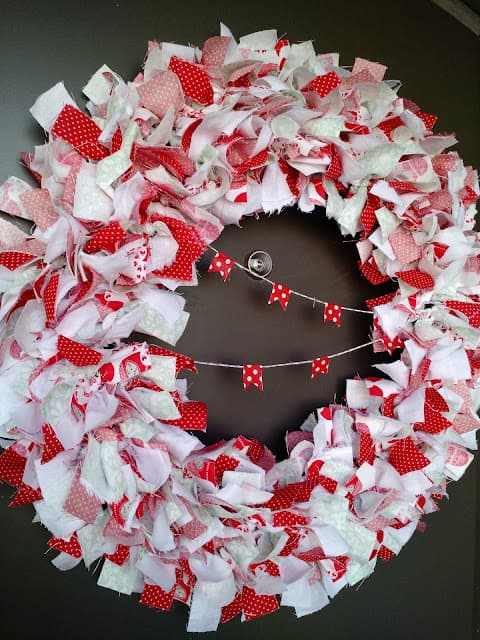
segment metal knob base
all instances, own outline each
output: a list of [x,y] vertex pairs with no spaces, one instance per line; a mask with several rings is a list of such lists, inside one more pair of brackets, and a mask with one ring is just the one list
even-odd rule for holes
[[273,262],[271,256],[266,252],[261,250],[257,250],[247,255],[245,262],[245,266],[253,277],[267,277],[271,273],[273,266]]

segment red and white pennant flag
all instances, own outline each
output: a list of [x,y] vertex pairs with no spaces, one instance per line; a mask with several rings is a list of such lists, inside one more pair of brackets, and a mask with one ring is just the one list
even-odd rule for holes
[[328,374],[329,364],[330,360],[328,356],[320,356],[322,357],[315,358],[312,362],[312,368],[311,379],[313,379],[320,374]]
[[259,390],[263,390],[262,366],[257,364],[252,364],[250,365],[243,365],[243,386],[244,390],[248,389],[251,385],[256,386]]
[[208,272],[218,272],[221,276],[224,281],[226,281],[229,275],[235,264],[234,260],[222,253],[217,252],[210,265]]
[[338,327],[340,326],[341,320],[342,307],[334,303],[326,303],[324,311],[324,324],[330,321],[334,323]]
[[279,302],[285,312],[291,295],[291,290],[287,287],[283,285],[278,283],[274,283],[272,289],[268,304],[272,304],[274,302]]

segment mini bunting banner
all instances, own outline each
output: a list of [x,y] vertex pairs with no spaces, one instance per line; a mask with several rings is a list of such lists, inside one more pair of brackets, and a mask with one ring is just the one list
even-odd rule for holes
[[259,390],[263,390],[262,366],[257,364],[250,365],[243,365],[243,386],[244,390],[248,389],[251,385],[256,386]]
[[225,283],[235,263],[231,258],[222,253],[217,252],[215,256],[212,261],[208,270],[210,272],[218,272],[222,278]]
[[324,316],[324,323],[330,322],[330,321],[334,323],[338,328],[340,326],[342,309],[340,306],[334,303],[328,303],[325,305]]
[[320,374],[328,374],[329,364],[330,360],[328,356],[323,356],[314,359],[312,363],[312,368],[311,379],[313,379]]
[[278,283],[274,283],[272,289],[268,304],[272,304],[274,302],[279,302],[285,312],[290,298],[291,290],[285,286]]

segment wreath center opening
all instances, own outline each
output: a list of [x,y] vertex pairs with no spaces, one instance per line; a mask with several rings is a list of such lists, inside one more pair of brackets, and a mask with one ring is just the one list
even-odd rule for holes
[[[324,305],[297,297],[291,300],[285,313],[279,304],[267,304],[271,288],[268,283],[252,277],[242,269],[233,269],[225,283],[215,273],[207,273],[214,254],[208,250],[198,263],[199,283],[197,287],[183,289],[191,316],[186,330],[176,346],[177,350],[203,361],[223,363],[281,363],[313,358],[349,349],[371,340],[372,315],[349,312],[342,313],[341,327],[323,321]],[[202,439],[209,444],[241,434],[259,439],[280,456],[285,454],[284,430],[297,430],[313,409],[334,402],[343,403],[346,378],[376,374],[371,364],[384,359],[387,354],[374,355],[370,346],[332,360],[329,374],[311,379],[309,365],[280,367],[264,371],[263,393],[252,388],[243,392],[241,370],[220,367],[199,367],[199,374],[189,377],[189,399],[206,402],[208,409],[208,428]],[[327,219],[321,207],[308,215],[292,207],[277,215],[243,219],[239,227],[227,226],[215,243],[215,248],[243,264],[243,258],[260,248],[271,256],[274,267],[268,278],[283,283],[293,290],[350,307],[366,309],[365,300],[380,295],[393,287],[393,282],[375,287],[361,275],[357,267],[358,255],[355,241],[343,239],[335,222]]]

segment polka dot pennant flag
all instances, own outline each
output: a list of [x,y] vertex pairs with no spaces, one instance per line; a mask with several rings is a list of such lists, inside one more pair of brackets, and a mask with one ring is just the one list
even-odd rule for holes
[[262,366],[257,364],[250,365],[243,365],[243,386],[244,390],[248,389],[251,385],[256,386],[259,390],[263,390]]
[[274,283],[272,289],[268,304],[272,304],[274,302],[279,302],[283,309],[286,310],[291,294],[291,290],[282,284]]
[[342,309],[340,306],[334,303],[326,303],[324,311],[324,322],[332,322],[338,327],[340,326]]
[[222,253],[217,252],[215,256],[212,261],[208,270],[210,272],[218,272],[221,276],[224,281],[226,281],[234,265],[234,260]]
[[328,356],[324,356],[316,358],[312,361],[312,368],[311,379],[313,379],[320,374],[327,374],[329,369],[329,364],[330,360]]

